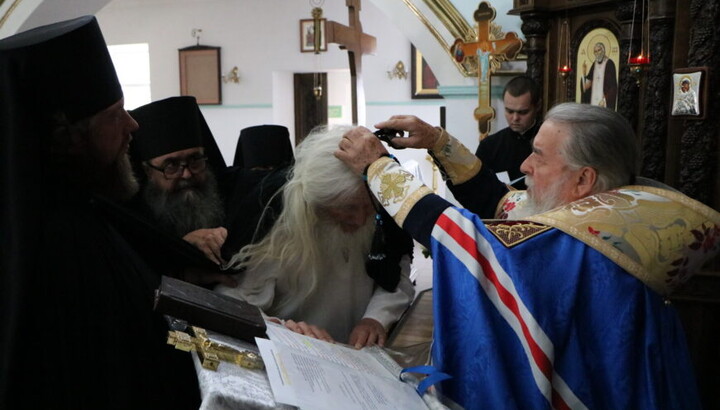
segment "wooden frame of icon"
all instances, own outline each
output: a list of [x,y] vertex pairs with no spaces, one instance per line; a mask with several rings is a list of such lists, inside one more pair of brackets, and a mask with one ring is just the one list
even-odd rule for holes
[[194,96],[199,104],[218,105],[222,103],[221,86],[220,57],[220,47],[200,46],[194,46],[179,49],[180,83],[180,95],[185,95]]
[[[314,52],[314,19],[302,19],[300,22],[300,52]],[[321,34],[320,41],[320,51],[327,51],[326,30],[326,19],[320,19],[320,30]]]
[[422,56],[421,52],[411,45],[411,98],[416,99],[444,98],[439,93],[438,87],[439,83],[431,69]]

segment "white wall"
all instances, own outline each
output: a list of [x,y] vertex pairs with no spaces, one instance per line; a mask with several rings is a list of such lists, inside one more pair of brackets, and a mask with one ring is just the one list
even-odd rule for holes
[[[204,105],[202,110],[227,161],[231,161],[241,128],[262,124],[279,124],[288,127],[294,141],[293,73],[328,72],[330,105],[340,105],[344,117],[332,123],[350,123],[348,55],[335,44],[328,44],[328,51],[318,55],[300,52],[299,19],[311,18],[309,2],[296,0],[112,0],[96,14],[108,44],[149,43],[152,101],[179,94],[178,49],[197,44],[190,31],[195,28],[202,29],[200,45],[221,46],[221,70],[224,75],[235,65],[239,68],[240,83],[222,84],[222,105]],[[447,129],[474,151],[478,143],[477,123],[471,115],[477,104],[476,80],[447,74],[447,67],[432,67],[451,83],[441,83],[441,93],[448,89],[447,99],[415,100],[411,98],[410,75],[406,80],[389,79],[387,73],[400,60],[410,69],[410,41],[406,35],[410,21],[401,24],[397,14],[389,17],[371,1],[363,1],[360,15],[364,31],[378,38],[376,54],[363,56],[362,72],[365,103],[360,106],[359,123],[373,129],[372,125],[396,114],[415,115],[434,125],[439,125],[439,112],[441,105],[447,108]],[[348,24],[348,11],[343,0],[328,0],[323,5],[323,17],[344,24]],[[425,175],[430,175],[431,166],[424,151],[404,150],[397,155],[402,159],[416,159]],[[492,129],[497,130],[505,126],[501,102],[493,101],[497,118]],[[493,82],[493,97],[498,96],[504,81]]]
[[[347,53],[334,44],[328,44],[328,51],[319,55],[300,52],[299,19],[311,17],[309,3],[304,1],[272,0],[114,0],[96,14],[108,44],[149,43],[152,100],[179,95],[178,49],[194,45],[197,40],[190,35],[193,28],[203,29],[199,44],[221,47],[221,71],[226,74],[234,65],[239,67],[240,84],[222,84],[222,106],[202,105],[202,110],[227,161],[231,161],[240,129],[261,124],[280,124],[289,127],[294,140],[294,124],[292,78],[293,73],[310,72],[328,72],[330,105],[342,105],[343,122],[350,123],[349,86],[342,81],[349,81]],[[445,100],[411,100],[410,80],[389,79],[387,73],[400,60],[410,69],[410,42],[393,23],[367,0],[362,6],[361,17],[364,31],[378,38],[376,54],[363,57],[363,77],[366,105],[365,125],[372,129],[372,125],[394,114],[415,114],[433,124],[439,124],[439,108]],[[323,3],[324,17],[344,24],[348,24],[348,12],[344,1],[334,0]],[[425,152],[405,150],[404,157],[425,161]]]

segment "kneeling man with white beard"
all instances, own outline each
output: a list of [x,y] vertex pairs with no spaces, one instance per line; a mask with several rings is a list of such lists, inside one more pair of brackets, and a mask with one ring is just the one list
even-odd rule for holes
[[[340,139],[350,128],[339,127],[314,130],[297,148],[295,166],[275,172],[257,189],[272,196],[258,199],[269,203],[260,219],[255,239],[233,256],[229,266],[239,271],[235,277],[240,284],[235,288],[220,287],[216,290],[259,306],[266,314],[282,320],[292,330],[318,338],[349,343],[357,347],[375,344],[384,345],[389,328],[401,315],[413,299],[414,289],[409,279],[413,242],[380,207],[376,210],[362,178],[333,156]],[[271,188],[282,184],[279,190]]]

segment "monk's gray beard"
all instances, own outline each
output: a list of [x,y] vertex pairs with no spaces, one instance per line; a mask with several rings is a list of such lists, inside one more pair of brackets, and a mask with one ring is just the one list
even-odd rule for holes
[[[350,233],[343,232],[340,226],[330,220],[320,220],[318,224],[319,237],[314,245],[317,249],[314,260],[309,260],[304,264],[293,264],[291,268],[295,271],[285,273],[296,281],[296,291],[308,297],[316,290],[314,283],[330,280],[338,269],[357,271],[364,271],[366,258],[371,244],[374,227],[370,222],[354,232]],[[314,276],[314,280],[308,280],[307,276],[311,271]]]
[[144,200],[161,226],[181,237],[194,230],[205,228],[214,228],[222,225],[224,218],[223,204],[218,191],[217,181],[211,171],[207,170],[207,178],[205,184],[199,184],[185,180],[178,181],[177,190],[173,192],[167,192],[159,188],[150,181],[143,190]]
[[540,197],[531,189],[534,187],[534,182],[531,176],[527,175],[525,179],[525,182],[527,186],[527,202],[524,206],[513,213],[513,219],[521,219],[525,217],[543,213],[562,205],[560,198],[560,192],[562,184],[565,182],[565,178],[559,178],[554,181]]

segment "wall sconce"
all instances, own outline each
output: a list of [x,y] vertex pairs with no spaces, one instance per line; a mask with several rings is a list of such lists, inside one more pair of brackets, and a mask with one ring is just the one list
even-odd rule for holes
[[637,86],[640,86],[642,75],[650,64],[650,56],[649,52],[650,46],[649,44],[650,40],[649,5],[648,0],[642,0],[641,21],[641,29],[640,50],[638,54],[633,56],[632,51],[633,38],[636,13],[637,0],[634,0],[633,17],[631,28],[631,36],[628,54],[628,65],[632,75],[635,77]]
[[201,34],[203,30],[201,29],[193,28],[191,31],[191,36],[196,38],[197,40],[196,45],[199,46],[200,38],[200,34]]
[[222,76],[222,79],[224,83],[232,82],[233,83],[239,83],[238,67],[234,66],[228,73],[228,74]]
[[402,61],[398,61],[392,71],[387,71],[387,72],[389,79],[397,78],[398,79],[407,79],[408,74]]

